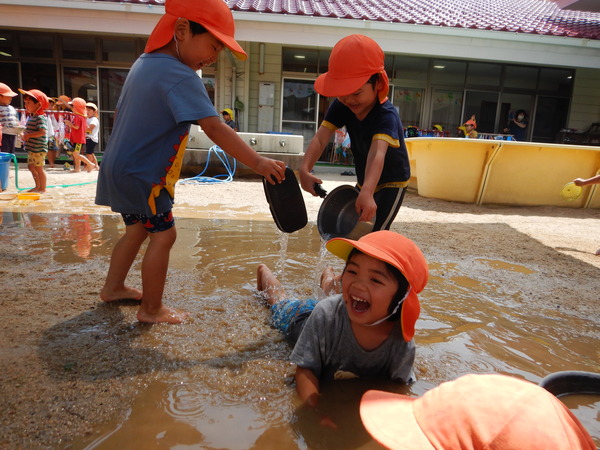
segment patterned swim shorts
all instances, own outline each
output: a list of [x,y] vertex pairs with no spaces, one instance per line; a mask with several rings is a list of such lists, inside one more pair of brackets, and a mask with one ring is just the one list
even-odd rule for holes
[[[296,340],[300,332],[304,322],[312,312],[318,301],[313,299],[300,300],[294,299],[286,299],[276,303],[271,306],[272,318],[272,325],[287,336],[294,335]],[[299,326],[300,330],[293,330]]]
[[33,152],[29,151],[28,154],[27,163],[28,165],[32,165],[37,167],[41,167],[45,166],[45,160],[47,152]]
[[126,226],[134,225],[141,222],[147,232],[152,233],[166,231],[174,226],[174,219],[171,209],[168,212],[162,213],[152,216],[148,216],[141,214],[122,214],[122,216]]

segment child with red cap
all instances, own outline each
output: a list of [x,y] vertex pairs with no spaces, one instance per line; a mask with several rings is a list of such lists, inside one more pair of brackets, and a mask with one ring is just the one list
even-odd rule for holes
[[474,114],[471,118],[464,123],[464,130],[465,138],[477,139],[478,137],[478,133],[476,130],[477,125],[476,120]]
[[35,187],[29,190],[32,192],[44,193],[46,190],[47,178],[44,168],[47,151],[47,118],[44,111],[49,107],[49,102],[47,97],[42,91],[35,89],[27,91],[19,89],[24,98],[25,109],[29,116],[27,120],[26,128],[23,134],[23,139],[28,156],[27,164],[35,182]]
[[0,142],[0,151],[6,153],[14,153],[15,149],[17,135],[21,133],[19,118],[16,110],[11,104],[14,97],[18,95],[9,86],[4,83],[0,83],[0,126],[2,129],[2,136]]
[[98,165],[89,160],[89,159],[81,153],[85,153],[87,121],[86,102],[83,98],[75,97],[72,102],[72,120],[65,119],[64,122],[70,129],[70,141],[73,146],[72,152],[70,152],[73,158],[74,166],[73,172],[80,172],[81,165],[82,161],[85,164],[87,173],[91,172],[94,168],[98,169]]
[[335,130],[345,126],[350,137],[350,147],[354,158],[359,194],[355,206],[360,221],[371,221],[375,218],[374,230],[389,229],[401,206],[410,175],[410,168],[407,150],[404,141],[403,127],[396,109],[388,99],[389,81],[384,68],[384,53],[378,44],[367,36],[356,34],[345,37],[334,46],[329,59],[328,72],[318,77],[313,86],[319,94],[329,97],[337,97],[330,106],[320,127],[308,146],[299,171],[302,188],[316,196],[315,184],[321,184],[322,180],[310,173],[312,169]]
[[388,449],[429,450],[459,449],[468,450],[519,450],[528,449],[551,450],[595,450],[596,446],[589,433],[575,416],[560,400],[540,386],[520,379],[498,374],[470,374],[442,384],[418,398],[381,391],[367,391],[361,399],[360,413],[363,424],[376,441]]
[[[295,345],[290,360],[296,364],[296,390],[302,401],[313,408],[318,404],[320,381],[364,377],[375,377],[407,383],[414,381],[413,366],[415,355],[414,332],[420,309],[418,295],[424,288],[428,279],[428,267],[424,255],[415,243],[400,234],[385,229],[365,235],[358,240],[335,238],[327,242],[326,247],[333,254],[347,262],[341,277],[341,294],[336,294],[319,301],[286,299],[285,290],[265,264],[260,265],[257,272],[257,289],[270,306],[273,314],[272,323]],[[321,284],[327,294],[327,283],[331,281],[324,279]]]
[[[232,14],[224,0],[166,0],[165,13],[150,35],[145,50],[131,68],[116,107],[114,127],[104,154],[98,178],[96,202],[122,214],[126,226],[124,234],[114,248],[108,273],[100,298],[106,302],[122,299],[137,299],[142,301],[136,317],[140,322],[154,322],[181,323],[188,314],[163,305],[162,298],[167,274],[169,254],[177,236],[172,211],[175,184],[178,180],[191,124],[200,125],[208,137],[226,152],[273,183],[282,181],[286,164],[262,156],[249,147],[233,130],[220,119],[197,72],[215,62],[220,52],[227,47],[239,59],[245,60],[247,55],[234,38],[235,26]],[[142,263],[142,290],[126,286],[126,277],[142,244],[148,238],[149,242]]]

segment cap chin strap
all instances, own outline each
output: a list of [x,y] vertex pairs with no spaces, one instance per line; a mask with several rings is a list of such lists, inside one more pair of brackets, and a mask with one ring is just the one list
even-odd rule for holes
[[411,290],[411,287],[409,286],[403,298],[399,301],[394,309],[390,314],[375,322],[369,324],[365,324],[365,326],[375,326],[381,323],[389,318],[397,312],[404,301],[407,297]]

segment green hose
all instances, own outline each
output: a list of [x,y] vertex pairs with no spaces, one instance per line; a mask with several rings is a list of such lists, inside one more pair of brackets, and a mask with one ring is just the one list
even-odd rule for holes
[[[15,186],[18,191],[21,191],[31,189],[29,188],[19,188],[18,181],[18,164],[17,159],[15,154],[12,154],[12,157],[15,170]],[[94,181],[78,183],[73,184],[55,185],[46,186],[46,188],[65,187],[69,187],[78,186],[96,183],[97,181],[98,180],[94,180]]]

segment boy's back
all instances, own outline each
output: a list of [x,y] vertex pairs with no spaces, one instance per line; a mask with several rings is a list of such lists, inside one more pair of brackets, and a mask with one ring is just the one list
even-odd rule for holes
[[[170,56],[159,53],[144,54],[134,63],[117,106],[115,125],[105,152],[100,173],[97,197],[97,203],[109,205],[116,211],[152,215],[148,197],[153,186],[160,184],[170,170],[169,181],[173,186],[178,178],[190,124],[203,117],[216,116],[216,112],[207,94],[202,81],[194,71]],[[162,193],[156,200],[156,211],[159,213],[171,208],[171,202]]]

